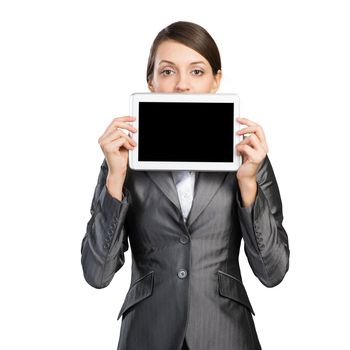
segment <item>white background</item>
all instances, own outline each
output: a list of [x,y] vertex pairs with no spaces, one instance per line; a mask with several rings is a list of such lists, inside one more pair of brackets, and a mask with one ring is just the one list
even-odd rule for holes
[[348,132],[350,67],[349,40],[350,24],[346,1],[270,1],[122,1],[33,0],[27,1],[0,1],[0,53],[1,251],[0,256],[1,280],[1,349],[116,349],[121,321],[117,316],[130,283],[131,254],[127,251],[125,264],[106,289],[96,290],[84,281],[80,261],[80,247],[90,215],[89,209],[103,155],[97,140],[114,117],[129,114],[129,95],[134,92],[147,92],[146,67],[150,46],[159,31],[174,21],[185,20],[198,23],[208,30],[220,49],[224,76],[219,92],[235,92],[241,96],[241,115],[262,124],[270,150],[269,154],[278,182],[283,202],[284,224],[290,243],[290,269],[282,283],[274,288],[265,288],[253,274],[242,249],[240,257],[243,279],[256,314],[254,320],[263,349],[344,349],[350,347],[348,335],[349,291],[349,177],[346,170],[349,160]]

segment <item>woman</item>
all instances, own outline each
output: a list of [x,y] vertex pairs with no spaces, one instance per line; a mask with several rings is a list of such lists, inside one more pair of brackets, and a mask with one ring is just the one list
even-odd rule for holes
[[[132,270],[131,283],[118,317],[122,316],[118,350],[204,350],[261,349],[252,316],[254,312],[242,281],[238,258],[242,237],[246,255],[254,273],[265,286],[272,287],[281,282],[289,268],[289,249],[287,235],[282,225],[283,216],[280,195],[272,167],[267,156],[268,148],[262,127],[249,119],[239,118],[239,122],[247,126],[239,134],[251,133],[237,145],[237,151],[244,157],[238,172],[134,171],[128,167],[128,151],[138,147],[130,136],[118,129],[123,128],[133,133],[138,131],[129,124],[135,118],[126,116],[114,119],[98,141],[105,156],[102,164],[91,207],[91,215],[82,244],[82,265],[86,281],[96,288],[105,288],[124,263],[124,253],[130,245],[132,253]],[[152,92],[214,93],[218,90],[222,75],[219,51],[213,39],[205,29],[191,22],[175,22],[159,32],[152,45],[147,68],[148,89]]]

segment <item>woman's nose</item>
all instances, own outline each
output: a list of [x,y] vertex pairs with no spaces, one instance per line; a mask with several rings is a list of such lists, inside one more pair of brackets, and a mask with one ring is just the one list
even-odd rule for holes
[[178,92],[186,92],[190,91],[190,85],[188,79],[184,76],[182,75],[181,77],[179,74],[179,78],[176,84],[175,89]]

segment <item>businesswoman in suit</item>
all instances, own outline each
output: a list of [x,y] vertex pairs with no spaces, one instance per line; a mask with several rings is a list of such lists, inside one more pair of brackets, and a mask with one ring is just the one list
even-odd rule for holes
[[[289,248],[287,234],[282,225],[283,216],[280,194],[271,164],[267,155],[268,147],[262,126],[248,119],[240,117],[239,122],[247,127],[237,132],[242,135],[249,133],[236,147],[243,158],[242,166],[236,172],[199,172],[135,171],[128,166],[128,151],[138,146],[129,135],[138,131],[128,123],[135,119],[130,116],[114,118],[98,141],[105,156],[100,171],[91,206],[91,215],[81,247],[81,261],[86,281],[95,288],[103,288],[109,285],[114,275],[125,262],[124,252],[131,246],[132,256],[131,284],[117,318],[122,317],[118,350],[252,350],[261,349],[253,319],[254,312],[242,280],[238,258],[242,238],[246,256],[255,275],[266,287],[273,287],[281,282],[289,268]],[[219,51],[213,39],[204,28],[194,23],[181,21],[173,23],[159,32],[151,47],[147,70],[147,81],[150,92],[214,93],[218,90],[222,75]],[[214,117],[212,121],[213,128],[220,128]],[[166,127],[166,115],[163,123],[160,127]],[[129,130],[128,135],[118,128]]]

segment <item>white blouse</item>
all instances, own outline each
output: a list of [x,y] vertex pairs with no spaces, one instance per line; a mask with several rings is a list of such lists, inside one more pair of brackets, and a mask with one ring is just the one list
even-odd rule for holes
[[194,191],[195,179],[195,171],[179,171],[172,171],[173,178],[176,185],[179,199],[181,207],[184,220],[186,222],[189,213],[192,205]]

